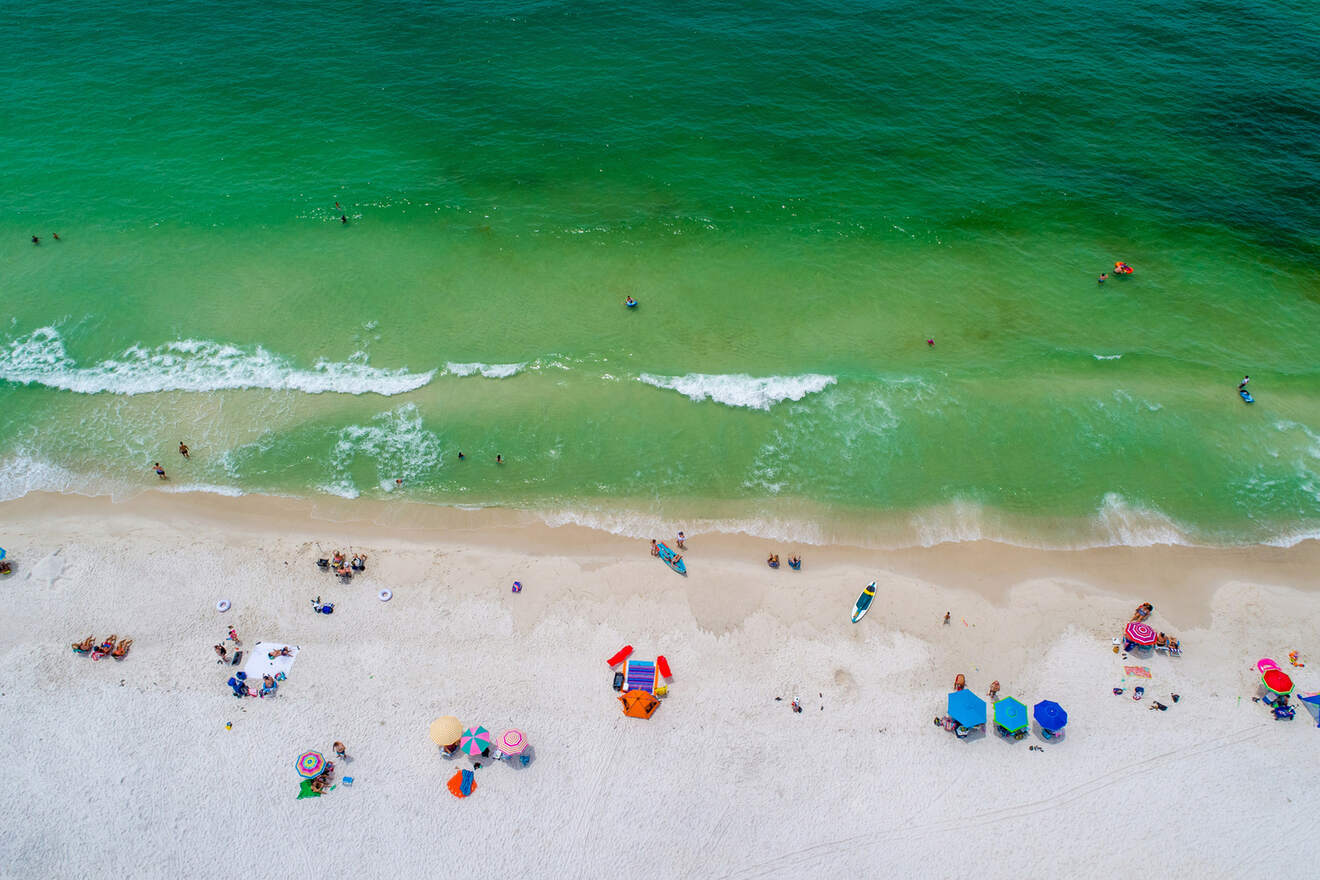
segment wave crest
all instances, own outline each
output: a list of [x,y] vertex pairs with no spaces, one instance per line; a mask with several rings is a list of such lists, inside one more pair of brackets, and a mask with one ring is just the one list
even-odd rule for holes
[[285,359],[258,346],[249,349],[208,340],[181,339],[151,348],[134,345],[118,357],[83,368],[68,356],[63,339],[55,327],[45,327],[12,341],[0,353],[0,380],[23,384],[36,384],[83,394],[108,393],[129,395],[168,391],[208,391],[251,388],[326,393],[395,395],[420,388],[430,381],[436,372],[410,373],[405,369],[391,370],[369,366],[365,353],[357,352],[344,362],[318,361],[311,369],[299,369]]
[[818,374],[807,374],[792,376],[755,377],[745,374],[713,374],[691,373],[677,377],[642,373],[636,380],[659,388],[676,391],[694,401],[711,400],[728,406],[756,409],[767,411],[775,404],[788,400],[797,401],[810,394],[821,391],[837,383],[837,377]]

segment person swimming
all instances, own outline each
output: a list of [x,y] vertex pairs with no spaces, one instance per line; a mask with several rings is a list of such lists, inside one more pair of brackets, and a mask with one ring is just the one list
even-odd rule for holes
[[625,305],[629,307],[634,307],[637,305],[637,301],[631,296],[626,297]]

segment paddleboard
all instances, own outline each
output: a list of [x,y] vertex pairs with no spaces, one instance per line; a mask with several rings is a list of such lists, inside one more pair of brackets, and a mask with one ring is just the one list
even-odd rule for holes
[[1245,389],[1239,389],[1239,393],[1246,404],[1254,403],[1254,399],[1250,393]]
[[663,543],[657,545],[662,560],[673,570],[681,574],[686,574],[685,564],[681,558],[676,559],[676,555],[673,550]]
[[852,622],[857,624],[867,612],[875,595],[875,590],[876,584],[872,581],[861,594],[854,606],[852,614]]

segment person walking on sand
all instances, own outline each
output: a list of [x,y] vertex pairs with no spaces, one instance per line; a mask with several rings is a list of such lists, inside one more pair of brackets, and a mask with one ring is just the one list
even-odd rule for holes
[[676,542],[678,549],[686,549],[685,544],[685,535],[683,531],[679,531],[677,534]]
[[945,625],[949,625],[951,618],[951,613],[947,611],[945,615],[944,614],[943,623]]
[[189,447],[181,441],[179,443],[179,453],[186,459],[190,459],[190,454]]
[[165,471],[158,461],[153,464],[153,470],[161,480],[166,480],[167,478]]
[[337,741],[333,743],[333,749],[335,756],[341,759],[346,758],[346,746],[341,742]]
[[998,695],[1000,688],[1000,682],[996,680],[991,683],[988,693],[990,701],[993,702],[997,700]]

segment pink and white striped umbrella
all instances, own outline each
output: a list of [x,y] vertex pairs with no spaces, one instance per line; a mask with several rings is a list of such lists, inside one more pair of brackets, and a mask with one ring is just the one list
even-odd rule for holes
[[1125,631],[1125,635],[1128,640],[1139,645],[1150,645],[1154,644],[1157,638],[1157,633],[1153,628],[1144,622],[1135,621],[1127,624]]
[[510,729],[503,732],[497,741],[498,748],[507,755],[520,755],[527,747],[528,743],[525,736],[520,730]]

